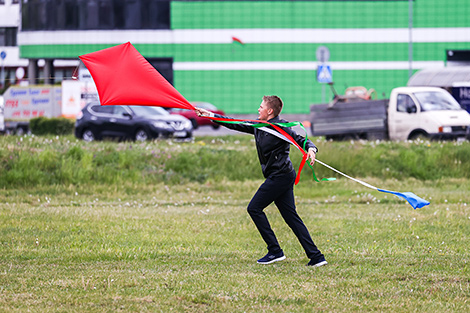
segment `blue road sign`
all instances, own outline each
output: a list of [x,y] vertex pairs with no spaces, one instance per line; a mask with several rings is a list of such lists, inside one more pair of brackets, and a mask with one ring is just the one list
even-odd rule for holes
[[328,83],[332,82],[332,71],[330,66],[328,65],[318,65],[317,72],[317,81],[320,83]]
[[3,61],[5,59],[7,54],[6,53],[5,51],[1,51],[0,53],[0,57]]

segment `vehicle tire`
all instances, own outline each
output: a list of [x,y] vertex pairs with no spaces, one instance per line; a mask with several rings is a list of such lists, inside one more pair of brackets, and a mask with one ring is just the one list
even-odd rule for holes
[[417,132],[413,132],[409,135],[408,140],[425,139],[429,138],[428,137],[428,134],[423,131],[415,131]]
[[15,134],[19,136],[23,136],[26,132],[26,130],[22,127],[17,127],[15,131]]
[[344,136],[340,135],[326,135],[325,138],[327,141],[340,141],[344,140]]
[[96,136],[92,130],[87,128],[88,129],[84,129],[81,136],[82,139],[87,142],[91,142],[95,140],[96,140]]
[[215,123],[212,124],[213,129],[219,129],[220,127],[220,125]]
[[192,123],[193,129],[197,129],[199,126],[196,120],[194,119],[190,119],[191,123]]
[[138,141],[145,141],[150,139],[148,132],[141,128],[137,130],[135,134],[135,140]]
[[359,135],[355,133],[350,133],[352,134],[345,134],[342,138],[343,141],[358,140],[360,139]]

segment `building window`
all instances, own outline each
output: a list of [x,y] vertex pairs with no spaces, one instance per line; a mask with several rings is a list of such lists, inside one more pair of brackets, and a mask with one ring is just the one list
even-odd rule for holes
[[0,46],[17,46],[17,28],[15,27],[0,27]]
[[24,30],[76,30],[107,29],[170,29],[170,0],[87,0],[23,0],[22,5],[22,26]]

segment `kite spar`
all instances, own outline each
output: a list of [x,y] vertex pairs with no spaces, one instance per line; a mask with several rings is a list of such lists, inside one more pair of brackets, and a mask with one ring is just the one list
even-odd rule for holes
[[[195,110],[193,106],[139,53],[131,43],[126,43],[80,56],[80,60],[84,63],[92,76],[97,88],[101,105],[131,105],[154,106]],[[276,136],[292,144],[302,153],[303,157],[300,165],[295,184],[299,183],[300,173],[307,159],[307,154],[290,135],[285,132],[281,127],[290,127],[299,122],[274,124],[267,122],[208,117],[215,121],[230,123],[245,123]],[[414,209],[429,205],[430,203],[410,192],[398,192],[381,189],[347,175],[316,159],[317,162],[345,177],[377,191],[393,194],[405,199]]]

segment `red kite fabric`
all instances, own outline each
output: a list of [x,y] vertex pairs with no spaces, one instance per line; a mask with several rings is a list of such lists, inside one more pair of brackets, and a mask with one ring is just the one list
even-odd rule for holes
[[130,42],[95,52],[79,56],[89,71],[93,78],[97,88],[101,105],[130,105],[159,106],[169,108],[179,108],[192,110],[196,109],[144,58]]
[[[100,99],[101,105],[131,105],[158,106],[170,108],[179,108],[195,110],[195,107],[190,104],[133,46],[130,42],[88,54],[83,55],[79,57],[90,72],[96,85]],[[276,125],[266,122],[288,139],[293,144],[302,152],[303,156],[295,184],[299,181],[301,171],[307,159],[307,153],[299,146],[295,140]],[[222,118],[208,117],[208,118],[221,121],[225,120],[246,122],[247,120],[226,119]],[[233,37],[234,42],[243,43],[240,39]]]

